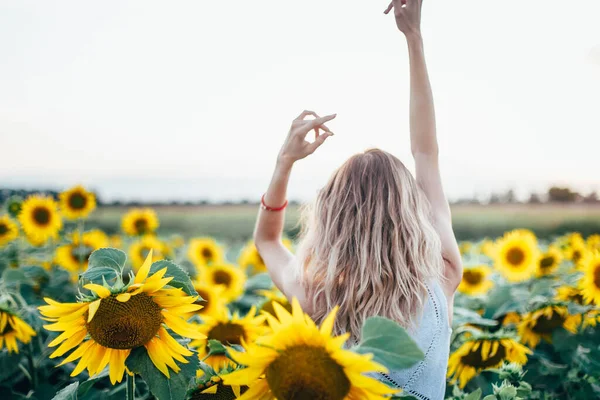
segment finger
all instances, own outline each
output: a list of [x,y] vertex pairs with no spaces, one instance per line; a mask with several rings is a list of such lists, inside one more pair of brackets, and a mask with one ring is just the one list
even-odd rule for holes
[[312,115],[316,118],[320,117],[313,111],[307,110],[305,110],[294,120],[304,120],[308,115]]
[[324,133],[317,137],[314,142],[309,144],[308,146],[308,150],[311,154],[319,147],[323,144],[328,137],[333,136],[333,134],[329,133]]
[[335,119],[337,114],[333,114],[323,117],[316,118],[307,122],[306,126],[307,128],[306,132],[310,131],[309,130],[322,125],[326,122]]
[[388,14],[394,7],[393,1],[392,1],[384,12],[384,14]]
[[318,139],[319,135],[319,127],[318,127],[314,129],[315,133],[315,140]]

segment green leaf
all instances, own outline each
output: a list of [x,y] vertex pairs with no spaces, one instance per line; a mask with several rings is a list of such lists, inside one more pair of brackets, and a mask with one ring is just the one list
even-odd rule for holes
[[89,258],[89,263],[88,270],[93,268],[102,267],[106,267],[114,269],[120,273],[123,269],[127,258],[125,253],[120,250],[112,248],[103,248],[93,251]]
[[17,283],[20,283],[32,285],[33,283],[25,273],[25,272],[20,269],[14,269],[10,268],[5,270],[2,275],[2,278],[7,285],[13,285]]
[[226,349],[224,345],[219,341],[214,339],[209,339],[208,342],[209,351],[209,355],[221,354],[225,354],[226,353]]
[[86,394],[92,387],[97,381],[109,376],[109,369],[105,369],[104,371],[97,375],[81,383],[77,391],[77,395],[82,397],[86,395]]
[[413,365],[424,358],[424,354],[413,340],[403,328],[393,321],[382,317],[371,317],[365,321],[362,330],[362,340],[360,344],[352,350],[362,354],[372,353],[376,361],[382,364],[391,370],[397,370],[407,368]]
[[174,277],[169,283],[170,286],[178,288],[182,288],[184,292],[191,296],[196,296],[198,295],[187,272],[180,267],[176,264],[170,261],[166,260],[162,260],[153,263],[150,269],[150,275],[164,268],[168,268],[165,276]]
[[482,400],[498,400],[496,396],[494,395],[488,395]]
[[246,281],[245,287],[245,291],[251,292],[258,290],[267,290],[272,288],[273,284],[271,279],[268,273],[262,273],[255,275]]
[[67,386],[58,392],[56,394],[53,398],[53,400],[77,400],[77,391],[79,384],[77,381]]
[[482,389],[480,388],[475,391],[467,395],[464,399],[465,400],[479,400],[481,397],[482,393]]
[[87,269],[84,273],[80,274],[80,278],[93,282],[95,281],[102,282],[103,277],[107,282],[114,279],[118,276],[120,272],[110,267],[96,267],[91,269]]
[[145,347],[141,346],[133,350],[127,359],[126,364],[130,371],[140,375],[144,379],[153,395],[160,400],[179,400],[184,399],[191,381],[196,376],[196,372],[199,367],[199,361],[196,353],[186,359],[190,362],[186,364],[178,363],[181,370],[178,374],[169,369],[170,378],[168,378],[156,368],[149,357]]

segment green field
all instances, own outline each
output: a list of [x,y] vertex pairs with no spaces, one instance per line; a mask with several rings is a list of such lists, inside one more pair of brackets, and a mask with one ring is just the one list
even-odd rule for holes
[[[532,205],[513,204],[515,205],[461,205],[452,207],[454,228],[458,240],[469,240],[500,236],[506,231],[516,228],[531,228],[538,236],[548,237],[574,231],[578,231],[585,235],[600,233],[600,205],[556,205],[552,204]],[[253,205],[244,205],[218,206],[208,205],[206,206],[165,206],[155,207],[160,220],[159,234],[169,235],[177,233],[187,237],[202,235],[207,235],[229,242],[245,241],[251,237],[258,207]],[[98,227],[109,233],[119,233],[121,216],[127,211],[128,207],[101,207],[93,213],[87,224],[87,228]],[[289,206],[286,217],[286,233],[292,238],[298,233],[299,207]]]

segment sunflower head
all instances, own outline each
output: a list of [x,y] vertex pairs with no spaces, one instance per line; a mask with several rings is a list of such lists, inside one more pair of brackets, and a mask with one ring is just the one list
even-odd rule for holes
[[213,265],[201,267],[198,268],[197,279],[205,282],[211,286],[218,286],[222,287],[221,296],[229,301],[237,298],[243,293],[246,276],[242,269],[232,264],[219,263]]
[[31,341],[31,337],[36,336],[36,332],[22,319],[15,313],[7,307],[0,307],[0,350],[2,350],[5,345],[9,353],[19,353],[18,343],[26,344]]
[[211,316],[216,317],[222,315],[226,310],[227,299],[221,295],[224,289],[221,285],[210,285],[203,281],[196,280],[194,283],[194,287],[201,299],[203,299],[198,302],[204,307],[196,312],[201,316]]
[[140,209],[138,208],[134,208],[124,215],[122,222],[122,227],[125,233],[132,236],[138,236],[151,234],[155,232],[159,225],[158,217],[153,209],[147,208]]
[[[249,242],[242,250],[238,259],[238,263],[242,268],[246,269],[248,275],[253,275],[251,274],[266,272],[267,270],[265,263],[257,249],[254,242]],[[292,249],[292,242],[287,239],[283,239],[282,242],[287,249],[291,251]]]
[[559,328],[563,328],[574,334],[577,332],[581,320],[580,316],[570,314],[567,307],[561,303],[552,303],[534,310],[522,316],[522,320],[518,326],[518,332],[521,338],[521,342],[527,345],[531,348],[535,348],[539,344],[542,339],[549,343],[552,343],[552,333]]
[[46,242],[50,238],[56,238],[60,229],[62,228],[62,220],[58,212],[58,205],[56,201],[48,196],[32,195],[23,202],[21,211],[18,218],[25,233],[30,242],[35,245],[40,245]]
[[546,252],[542,253],[538,261],[536,272],[536,276],[538,277],[550,275],[554,273],[562,261],[563,257],[562,253],[558,247],[554,246],[549,246]]
[[298,301],[293,299],[291,314],[275,303],[276,317],[266,315],[272,332],[253,343],[244,345],[246,352],[230,351],[234,359],[241,364],[247,366],[223,377],[225,384],[249,385],[250,389],[239,399],[244,400],[259,398],[287,400],[292,399],[317,399],[336,400],[366,398],[380,398],[397,392],[377,380],[363,375],[368,372],[387,372],[384,367],[372,361],[370,355],[360,355],[344,349],[343,346],[349,335],[347,334],[337,337],[331,336],[337,308],[327,317],[319,329],[301,309]]
[[196,267],[200,267],[216,263],[220,263],[224,261],[224,250],[213,238],[195,238],[190,240],[188,251],[188,258],[193,262]]
[[579,287],[586,303],[587,304],[593,304],[600,305],[600,251],[595,250],[587,253],[580,261],[580,265],[579,269],[584,273],[579,283]]
[[88,192],[83,186],[78,185],[64,192],[60,193],[59,197],[60,199],[60,206],[62,213],[66,218],[71,219],[86,218],[96,207],[96,200],[95,196],[92,192]]
[[23,199],[17,196],[13,196],[8,199],[8,200],[6,204],[6,207],[8,214],[14,218],[18,218],[19,213],[20,214],[22,207]]
[[501,366],[505,361],[523,364],[527,363],[527,355],[533,353],[530,349],[517,342],[514,338],[507,334],[502,332],[498,332],[493,334],[487,333],[482,333],[470,337],[449,357],[448,372],[448,378],[453,377],[452,384],[457,382],[462,389],[471,379],[482,371]]
[[[264,321],[265,317],[261,316],[256,317],[256,309],[253,307],[243,318],[236,314],[231,317],[225,308],[220,314],[214,316],[204,315],[202,324],[198,327],[199,331],[207,337],[207,340],[216,340],[220,342],[224,345],[241,345],[245,342],[252,342],[265,332]],[[200,359],[217,371],[234,364],[225,354],[213,354],[209,356],[210,351],[207,341],[192,341],[191,346],[197,348]]]
[[99,230],[92,230],[82,234],[76,230],[71,236],[71,243],[63,246],[59,246],[56,251],[56,262],[64,268],[71,272],[76,273],[87,269],[88,264],[88,260],[92,252],[100,248],[108,246],[108,239],[105,233]]
[[[192,352],[183,346],[169,333],[168,329],[183,337],[201,340],[204,336],[185,320],[202,306],[195,304],[197,297],[191,288],[191,282],[177,265],[166,263],[157,264],[156,269],[152,264],[152,251],[136,274],[131,273],[127,284],[121,279],[126,256],[116,249],[102,249],[96,260],[106,261],[107,265],[95,265],[95,267],[115,268],[116,263],[119,267],[112,276],[103,276],[103,285],[91,283],[82,286],[90,293],[81,295],[77,303],[60,303],[45,297],[47,305],[39,307],[40,312],[51,323],[44,326],[48,331],[63,332],[50,343],[50,347],[59,346],[49,358],[55,358],[74,350],[60,365],[80,359],[71,376],[77,375],[86,368],[91,376],[100,372],[108,365],[110,379],[113,384],[121,381],[125,370],[125,362],[133,349],[145,347],[147,355],[156,368],[169,379],[171,371],[177,373],[182,369],[175,361],[187,363],[186,357],[192,356]],[[117,280],[111,287],[106,282],[107,278]]]
[[0,218],[0,247],[1,247],[12,241],[18,237],[18,228],[17,224],[10,219],[7,215],[2,215]]
[[133,268],[136,271],[141,266],[152,250],[153,256],[153,261],[157,261],[169,255],[169,249],[166,244],[154,236],[146,235],[131,244],[129,250],[129,254]]
[[223,379],[220,375],[232,372],[232,368],[227,368],[219,371],[219,374],[216,373],[208,375],[203,371],[199,371],[199,376],[196,380],[195,388],[191,392],[188,397],[191,400],[233,400],[238,398],[249,389],[246,385],[241,387],[237,385],[230,386],[223,383]]
[[531,278],[535,271],[538,263],[539,252],[536,239],[534,235],[528,231],[517,230],[507,233],[496,242],[495,263],[496,267],[509,281],[514,282],[523,281]]
[[590,250],[595,250],[600,251],[600,234],[593,234],[588,237],[586,241],[587,245]]
[[463,277],[459,286],[458,289],[461,293],[472,295],[486,294],[493,286],[493,282],[487,278],[491,273],[491,269],[485,265],[478,265],[471,267],[466,267],[463,272]]

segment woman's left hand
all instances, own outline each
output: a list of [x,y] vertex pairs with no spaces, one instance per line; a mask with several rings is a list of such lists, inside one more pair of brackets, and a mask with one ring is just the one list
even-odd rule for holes
[[[329,115],[324,117],[320,117],[314,112],[305,110],[293,121],[287,137],[281,149],[277,160],[290,166],[296,161],[304,158],[313,153],[317,148],[323,144],[328,137],[333,136],[333,133],[323,124],[335,118],[336,114]],[[311,143],[305,139],[308,133],[314,130],[315,134],[315,140]],[[305,118],[310,115],[315,117],[315,119],[307,120]],[[325,131],[320,134],[320,130]]]

